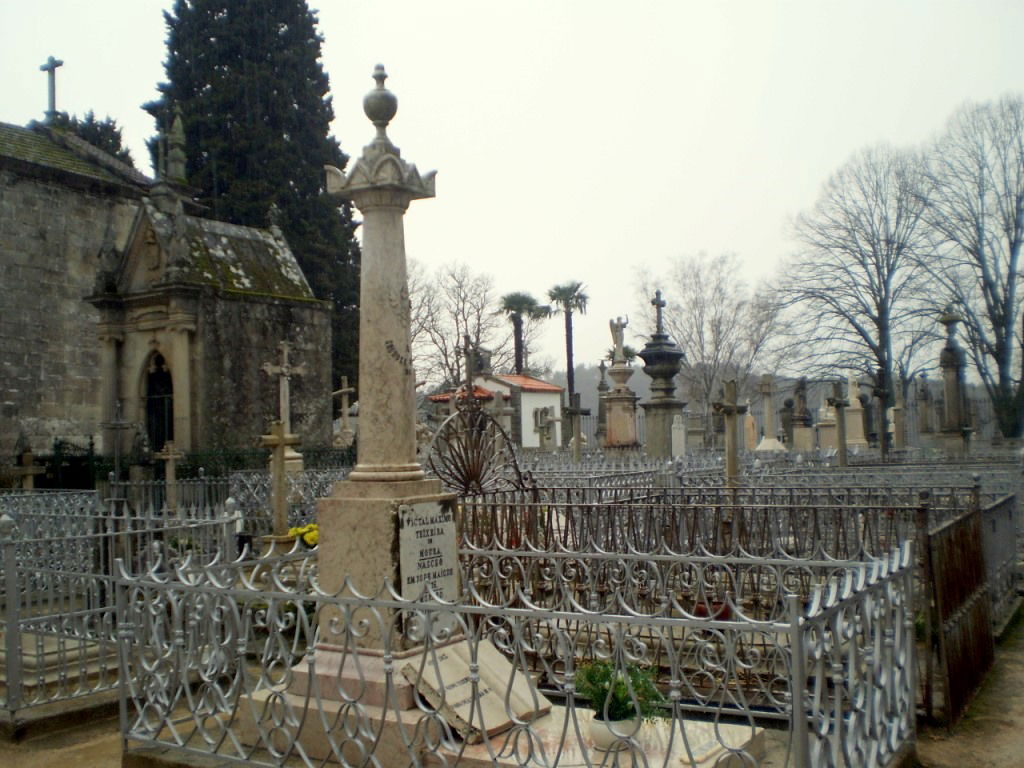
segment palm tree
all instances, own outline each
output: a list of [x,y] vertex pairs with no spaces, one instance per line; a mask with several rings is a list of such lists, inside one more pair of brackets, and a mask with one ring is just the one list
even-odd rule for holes
[[552,312],[560,312],[564,315],[566,344],[567,376],[567,387],[570,400],[575,393],[574,380],[573,346],[572,327],[572,316],[574,312],[585,314],[588,300],[587,296],[583,291],[583,283],[576,281],[572,281],[555,286],[548,291],[548,298],[553,304]]
[[536,320],[549,316],[551,312],[551,308],[539,304],[533,296],[524,292],[513,292],[502,297],[500,311],[505,313],[509,318],[513,326],[514,344],[514,370],[517,375],[522,375],[524,366],[524,319]]

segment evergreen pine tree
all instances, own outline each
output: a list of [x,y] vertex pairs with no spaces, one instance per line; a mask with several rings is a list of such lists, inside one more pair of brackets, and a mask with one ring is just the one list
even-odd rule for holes
[[317,19],[304,0],[176,0],[172,12],[164,12],[168,32],[165,82],[158,86],[162,97],[146,105],[161,131],[168,131],[175,109],[181,109],[186,137],[187,179],[213,218],[244,225],[266,227],[273,221],[280,226],[317,297],[333,303],[333,381],[343,374],[355,382],[358,368],[358,325],[359,253],[351,207],[330,201],[321,194],[326,163],[343,169],[348,159],[328,130],[333,117],[328,78],[320,62],[322,38],[316,30]]
[[96,119],[94,112],[90,109],[81,120],[75,115],[70,116],[64,112],[57,112],[54,116],[51,124],[53,128],[69,131],[85,141],[115,157],[130,166],[134,168],[134,162],[129,150],[124,146],[122,132],[116,121],[108,116],[103,120]]

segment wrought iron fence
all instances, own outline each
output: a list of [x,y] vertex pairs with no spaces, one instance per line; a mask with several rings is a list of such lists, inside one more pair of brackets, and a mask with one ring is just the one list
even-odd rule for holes
[[993,620],[997,634],[1004,628],[1015,612],[1020,600],[1017,590],[1019,581],[1018,552],[1018,541],[1020,534],[1018,503],[1016,495],[1008,495],[981,508],[981,539]]
[[0,495],[0,621],[4,658],[0,670],[0,708],[13,722],[26,710],[59,701],[68,701],[115,689],[119,674],[116,657],[113,569],[116,559],[137,570],[167,569],[186,559],[205,559],[235,551],[234,520],[222,507],[180,509],[180,516],[136,515],[125,505],[104,506],[94,492],[35,492]]
[[[118,638],[126,695],[121,722],[128,752],[156,746],[173,755],[213,755],[224,763],[259,765],[481,765],[710,764],[758,765],[763,747],[759,724],[768,708],[789,724],[786,766],[883,766],[912,739],[914,724],[912,561],[910,545],[813,591],[808,602],[791,594],[771,620],[661,612],[646,614],[581,605],[553,607],[520,592],[514,605],[491,605],[466,577],[459,601],[404,600],[387,583],[374,595],[358,595],[347,584],[334,595],[279,572],[280,564],[268,560],[260,567],[275,577],[255,585],[252,564],[181,567],[173,579],[157,572],[118,578]],[[657,682],[656,721],[613,728],[620,752],[594,752],[588,733],[593,706],[579,692],[583,648],[610,665],[613,678],[630,679],[636,667],[648,670]],[[745,696],[751,677],[764,677],[767,699]],[[636,687],[626,695],[631,711],[641,708]],[[379,638],[373,650],[359,651],[369,637]]]
[[[268,535],[273,528],[270,498],[271,490],[271,474],[264,471],[232,472],[228,479],[229,493],[241,518],[240,532],[249,535]],[[333,485],[346,477],[351,468],[343,467],[338,469],[306,470],[285,473],[289,527],[301,526],[316,520],[316,501],[330,495]]]

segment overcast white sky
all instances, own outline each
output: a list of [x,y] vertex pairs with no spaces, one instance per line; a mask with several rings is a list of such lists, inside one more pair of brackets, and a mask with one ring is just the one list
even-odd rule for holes
[[[360,110],[374,64],[384,62],[400,107],[388,133],[420,170],[438,170],[437,199],[413,202],[406,219],[407,252],[429,266],[460,260],[494,276],[498,292],[529,291],[540,300],[555,283],[582,279],[590,299],[589,312],[576,323],[577,362],[596,362],[610,345],[608,318],[635,312],[633,290],[636,264],[659,270],[674,255],[734,250],[743,258],[751,281],[772,273],[790,246],[786,233],[790,218],[812,205],[824,180],[858,149],[877,142],[920,144],[935,136],[957,105],[1024,90],[1024,4],[1020,0],[690,1],[521,0],[510,2],[396,0],[317,1],[336,115],[333,131],[348,154],[356,155],[374,132]],[[0,0],[0,121],[22,124],[41,118],[46,107],[46,75],[38,70],[49,54],[65,60],[57,81],[57,108],[80,115],[88,110],[117,119],[138,163],[154,125],[139,105],[152,98],[163,71],[165,29],[161,13],[171,0]],[[550,323],[539,353],[564,364],[560,321]]]

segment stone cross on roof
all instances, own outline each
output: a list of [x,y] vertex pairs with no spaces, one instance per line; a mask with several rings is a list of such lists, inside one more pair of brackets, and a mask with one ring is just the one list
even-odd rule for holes
[[48,73],[48,109],[46,113],[47,122],[52,122],[56,114],[55,95],[55,75],[56,69],[64,64],[63,60],[57,59],[51,55],[44,64],[40,66],[40,71],[44,71]]
[[664,330],[663,309],[667,306],[667,302],[662,297],[660,289],[656,290],[654,298],[651,300],[651,304],[656,308],[656,333],[659,335],[664,335]]
[[279,379],[279,406],[280,420],[283,424],[285,433],[291,433],[290,416],[290,394],[289,383],[291,377],[305,374],[307,370],[305,364],[294,365],[289,362],[288,355],[290,345],[285,341],[281,341],[278,346],[281,351],[281,361],[279,366],[266,361],[262,366],[262,370],[272,376],[277,375]]

